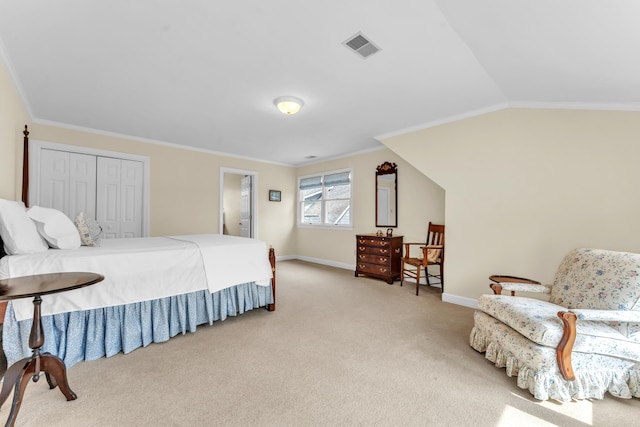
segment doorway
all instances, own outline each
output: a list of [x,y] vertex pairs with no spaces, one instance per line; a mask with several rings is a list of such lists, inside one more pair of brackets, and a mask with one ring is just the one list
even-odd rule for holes
[[220,234],[253,238],[256,234],[256,201],[254,189],[257,187],[257,173],[253,171],[242,170],[227,168],[221,168],[220,173]]

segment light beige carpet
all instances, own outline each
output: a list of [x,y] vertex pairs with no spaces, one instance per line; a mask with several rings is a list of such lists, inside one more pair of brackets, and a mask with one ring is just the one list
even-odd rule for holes
[[[123,355],[81,363],[68,370],[69,382],[79,399],[68,403],[58,390],[49,390],[45,380],[29,384],[16,426],[412,426],[632,426],[638,423],[640,399],[624,400],[607,395],[604,400],[560,403],[536,401],[512,379],[469,346],[468,339],[472,324],[472,309],[441,302],[440,289],[424,287],[417,298],[413,286],[388,285],[381,280],[353,276],[353,272],[296,261],[278,262],[277,310],[271,313],[261,309],[209,326],[199,327],[196,333],[188,334]],[[0,416],[7,418],[10,401],[4,404]]]

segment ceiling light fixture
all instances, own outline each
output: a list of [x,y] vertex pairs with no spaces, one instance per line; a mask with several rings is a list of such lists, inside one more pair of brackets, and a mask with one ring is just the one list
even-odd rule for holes
[[296,114],[301,108],[305,104],[302,100],[296,97],[290,96],[283,96],[275,99],[273,103],[277,106],[278,110],[285,114],[290,115]]

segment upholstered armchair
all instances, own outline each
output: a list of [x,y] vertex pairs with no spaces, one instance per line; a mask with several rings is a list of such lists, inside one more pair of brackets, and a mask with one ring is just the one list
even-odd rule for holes
[[[558,269],[552,285],[531,285],[519,283],[503,283],[491,285],[495,295],[482,295],[478,301],[478,309],[474,314],[474,326],[471,332],[470,345],[499,367],[505,367],[508,376],[517,375],[517,386],[529,390],[536,399],[566,401],[573,399],[603,398],[605,391],[622,398],[640,397],[640,254],[593,249],[576,249],[567,254]],[[521,291],[547,293],[548,300],[513,295]],[[509,291],[512,295],[501,295],[502,291]]]

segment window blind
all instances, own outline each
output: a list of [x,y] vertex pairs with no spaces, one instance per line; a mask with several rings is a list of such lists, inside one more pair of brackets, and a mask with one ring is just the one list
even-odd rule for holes
[[333,174],[324,176],[324,185],[326,186],[341,185],[350,184],[350,172],[343,172],[341,173]]

